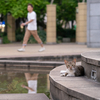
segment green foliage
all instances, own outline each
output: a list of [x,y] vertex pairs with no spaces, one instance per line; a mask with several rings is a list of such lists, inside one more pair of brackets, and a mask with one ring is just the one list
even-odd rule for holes
[[[54,3],[57,4],[57,24],[59,24],[63,25],[65,22],[65,25],[66,25],[68,21],[76,20],[75,19],[75,15],[77,14],[75,14],[77,3],[75,0],[59,0],[61,1],[58,0],[57,0],[57,1],[56,0],[55,1]],[[61,21],[62,19],[62,23]],[[58,2],[57,2],[58,1],[60,1]],[[67,26],[65,26],[65,27],[66,27]]]
[[27,7],[28,3],[30,3],[34,6],[34,10],[37,14],[37,19],[38,25],[42,26],[45,30],[46,26],[44,22],[44,18],[46,11],[46,5],[50,3],[46,0],[0,0],[0,13],[4,15],[8,14],[6,13],[11,13],[12,15],[15,19],[20,18],[26,18],[27,16],[28,10],[27,12]]
[[57,25],[58,29],[57,27],[57,36],[60,36],[61,39],[61,37],[64,38],[62,37],[69,38],[75,38],[76,31],[73,29],[64,29],[59,25]]
[[22,17],[21,18],[28,16],[27,15],[27,5],[28,3],[32,3],[36,12],[36,13],[40,15],[41,12],[43,15],[46,10],[46,5],[49,3],[45,0],[0,0],[0,13],[4,14],[5,16],[8,12],[11,13],[14,18]]
[[7,32],[2,32],[0,29],[0,36],[2,40],[3,45],[4,44],[6,44],[10,43],[10,42],[7,36]]
[[17,29],[15,33],[16,33],[16,41],[18,42],[22,41],[25,33],[24,28],[22,33],[20,28],[18,29]]
[[19,80],[19,78],[17,76],[7,87],[7,91],[5,91],[9,93],[10,90],[10,93],[28,93],[26,92],[28,91],[20,86],[24,83],[25,84],[27,85],[25,81],[23,82],[24,78],[23,80]]
[[26,18],[27,16],[28,10],[27,12],[27,7],[28,3],[30,3],[34,6],[34,10],[37,14],[37,22],[39,26],[43,27],[44,30],[46,27],[45,23],[44,22],[44,17],[46,13],[46,5],[50,3],[46,0],[0,0],[0,13],[4,15],[8,14],[6,13],[11,13],[12,15],[15,19],[22,18]]
[[6,44],[11,42],[9,41],[7,36],[3,36],[3,44]]
[[[21,87],[22,84],[26,85],[24,86],[28,86],[28,85],[26,81],[24,73],[15,73],[17,74],[13,73],[9,73],[11,74],[5,73],[6,74],[2,73],[4,74],[0,75],[0,95],[2,93],[6,94],[7,93],[28,93],[28,90],[24,88]],[[44,93],[49,97],[50,97],[50,93],[48,89],[47,88],[47,75],[45,74],[39,74],[38,78],[37,93]]]
[[0,36],[2,39],[3,44],[6,44],[11,42],[8,40],[7,33],[5,32],[0,32]]
[[21,87],[22,84],[27,85],[25,78],[26,77],[19,76],[21,77],[17,76],[19,77],[14,77],[14,78],[8,81],[7,78],[7,76],[6,78],[3,74],[1,77],[0,75],[0,80],[2,79],[2,81],[0,81],[0,88],[0,93],[27,93],[27,90]]
[[61,43],[63,38],[62,36],[57,36],[56,42],[59,43]]
[[45,93],[48,98],[50,98],[50,92],[47,88],[47,76],[44,74],[39,74],[38,82],[38,86],[37,93]]

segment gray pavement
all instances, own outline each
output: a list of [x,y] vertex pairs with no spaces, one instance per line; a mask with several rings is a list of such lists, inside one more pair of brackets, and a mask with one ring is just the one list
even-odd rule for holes
[[38,52],[38,51],[40,48],[39,44],[28,44],[26,48],[26,51],[24,52],[18,52],[17,49],[21,48],[21,45],[23,44],[19,43],[14,43],[10,44],[0,44],[0,57],[18,57],[33,56],[47,56],[54,55],[52,56],[57,55],[63,55],[67,54],[65,55],[69,54],[67,55],[77,54],[75,55],[80,54],[84,52],[96,51],[100,51],[100,48],[87,48],[87,46],[85,45],[79,45],[75,43],[64,43],[52,45],[48,45],[46,44],[44,45],[46,49],[44,52]]

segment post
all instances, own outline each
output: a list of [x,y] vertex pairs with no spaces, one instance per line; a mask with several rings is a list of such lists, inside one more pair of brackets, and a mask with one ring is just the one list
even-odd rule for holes
[[86,36],[87,32],[87,27],[86,29],[87,25],[87,6],[85,2],[81,2],[83,3],[78,3],[78,7],[76,9],[76,21],[77,25],[76,32],[76,42],[79,44],[86,44],[87,40],[87,34]]
[[56,5],[50,4],[51,5],[47,5],[47,38],[46,42],[49,44],[57,43],[56,42]]
[[7,36],[10,41],[13,42],[15,41],[15,19],[11,16],[13,15],[7,15],[7,25],[8,23],[7,28]]
[[50,83],[49,78],[49,74],[47,74],[47,89],[50,90]]

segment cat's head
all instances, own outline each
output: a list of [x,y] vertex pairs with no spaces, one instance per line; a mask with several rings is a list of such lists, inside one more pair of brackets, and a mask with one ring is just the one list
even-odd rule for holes
[[66,68],[71,70],[75,69],[76,65],[76,59],[72,60],[74,61],[70,61],[64,60],[66,67]]

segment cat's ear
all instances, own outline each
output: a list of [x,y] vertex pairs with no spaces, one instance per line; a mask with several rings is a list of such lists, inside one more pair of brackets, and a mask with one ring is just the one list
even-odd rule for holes
[[76,63],[76,59],[75,59],[72,61]]
[[69,62],[66,60],[64,60],[65,64],[67,64]]

